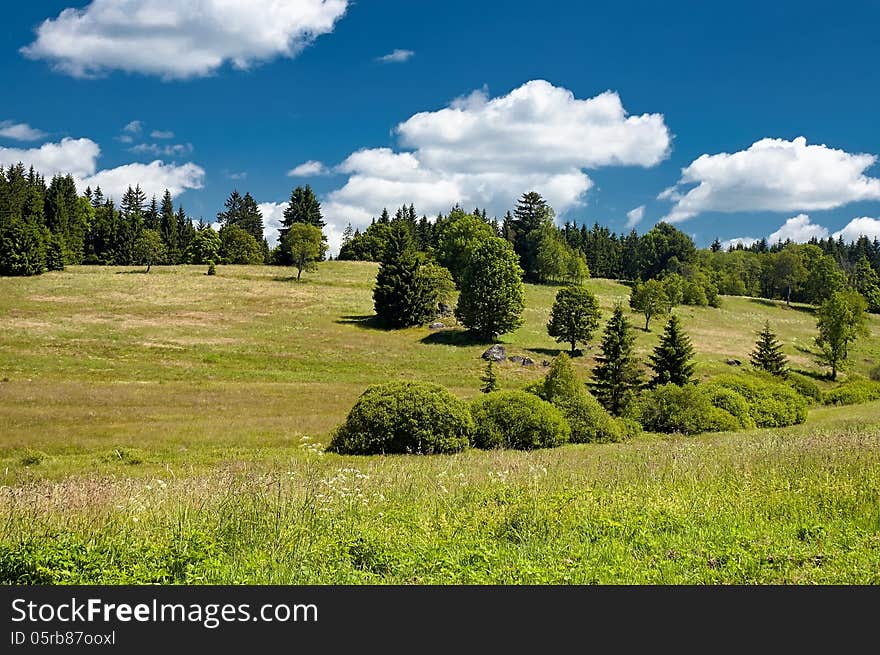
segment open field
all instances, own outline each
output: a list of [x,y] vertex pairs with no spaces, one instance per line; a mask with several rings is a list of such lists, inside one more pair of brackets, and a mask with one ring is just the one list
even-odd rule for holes
[[[478,393],[485,344],[469,343],[458,331],[380,330],[371,325],[373,264],[328,261],[300,284],[275,267],[220,267],[216,277],[204,276],[204,267],[159,267],[146,276],[132,269],[80,267],[27,279],[0,279],[0,581],[336,583],[351,582],[664,582],[880,582],[880,403],[840,408],[813,408],[805,426],[686,438],[649,435],[626,444],[576,445],[534,453],[468,452],[456,456],[353,458],[321,453],[332,428],[342,420],[358,395],[371,383],[399,377],[436,381],[466,399]],[[816,325],[810,308],[745,298],[724,298],[722,308],[678,308],[697,351],[700,377],[731,370],[728,357],[747,362],[757,329],[769,319],[796,368],[820,372],[810,351]],[[536,367],[499,366],[502,388],[519,388],[543,374],[542,362],[560,349],[544,329],[556,288],[528,286],[525,326],[501,339],[510,353],[532,357]],[[863,373],[880,359],[880,319],[870,317],[871,335],[853,350],[854,371]],[[605,314],[629,289],[612,281],[592,280]],[[639,351],[649,353],[663,324],[655,319],[651,333],[639,333]],[[592,364],[590,350],[575,362],[584,375]]]

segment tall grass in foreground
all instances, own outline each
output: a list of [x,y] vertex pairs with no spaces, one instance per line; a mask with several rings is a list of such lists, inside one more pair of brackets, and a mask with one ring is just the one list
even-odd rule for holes
[[69,477],[59,481],[39,479],[0,489],[0,583],[208,583],[303,584],[382,583],[880,583],[880,423],[867,425],[837,424],[615,444],[576,446],[533,452],[467,452],[456,456],[347,458],[324,454],[308,440],[290,461],[239,463],[187,478]]

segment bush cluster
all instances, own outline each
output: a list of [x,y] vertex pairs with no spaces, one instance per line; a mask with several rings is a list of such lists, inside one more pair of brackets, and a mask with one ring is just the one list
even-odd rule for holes
[[742,396],[749,404],[750,415],[758,427],[783,427],[802,423],[806,420],[808,405],[807,400],[784,382],[772,375],[755,372],[743,374],[725,374],[712,379],[710,384],[732,390]]
[[811,404],[820,403],[823,399],[822,391],[816,382],[807,376],[797,373],[789,371],[784,381]]
[[390,454],[394,453],[433,454],[459,452],[469,445],[474,426],[467,404],[439,385],[421,382],[397,381],[371,386],[360,396],[345,421],[333,434],[328,450],[342,454]]
[[860,378],[855,378],[843,383],[826,393],[824,397],[824,403],[827,405],[849,405],[869,402],[880,399],[880,383],[868,379]]
[[471,411],[475,425],[473,433],[473,445],[482,449],[505,448],[528,450],[538,448],[558,446],[568,441],[571,434],[571,428],[562,413],[551,404],[533,395],[523,391],[500,391],[482,395],[471,404]]
[[724,409],[713,404],[713,398],[717,398],[733,406],[739,403],[729,394],[717,393],[703,385],[688,384],[683,386],[668,383],[646,390],[639,398],[636,407],[639,422],[646,430],[668,433],[679,433],[689,435],[713,431],[733,431],[743,427],[742,421]]

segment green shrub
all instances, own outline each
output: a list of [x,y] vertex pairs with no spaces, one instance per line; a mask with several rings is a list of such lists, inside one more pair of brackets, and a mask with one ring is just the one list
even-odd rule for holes
[[880,399],[880,383],[870,380],[862,378],[855,378],[845,382],[826,393],[824,397],[824,403],[828,405],[849,405],[869,402]]
[[725,411],[734,417],[742,428],[747,429],[756,427],[755,422],[751,415],[750,404],[742,395],[731,389],[721,386],[709,382],[701,386],[708,396],[711,404],[716,407]]
[[555,406],[569,423],[571,430],[570,441],[577,443],[622,441],[631,430],[615,419],[598,401],[577,378],[574,368],[568,355],[562,352],[554,360],[546,377],[525,389]]
[[758,427],[782,427],[802,423],[806,420],[808,404],[805,398],[778,378],[771,375],[758,372],[741,374],[725,374],[712,379],[710,384],[730,389],[738,393],[748,401],[750,414]]
[[436,384],[407,381],[398,381],[371,386],[360,396],[343,424],[335,430],[328,450],[342,454],[383,454],[397,453],[430,454],[459,452],[468,446],[473,424],[467,405],[445,389]]
[[816,382],[807,376],[789,371],[785,378],[785,382],[795,390],[799,394],[808,400],[812,404],[822,402],[823,396],[821,389]]
[[110,463],[122,463],[133,466],[143,463],[146,459],[145,453],[139,449],[130,447],[117,447],[104,454],[103,461]]
[[658,432],[692,434],[714,431],[732,431],[741,428],[740,421],[728,412],[712,404],[711,395],[703,386],[690,384],[683,386],[668,383],[643,392],[638,401],[639,420],[645,429]]
[[206,274],[209,276],[215,276],[216,274],[216,266],[215,262],[212,260],[210,261],[209,262],[208,269]]
[[19,459],[19,463],[23,466],[33,466],[41,464],[47,456],[44,452],[37,450],[27,448]]
[[869,374],[869,379],[873,381],[880,382],[880,364],[870,369]]
[[534,395],[521,391],[501,391],[482,395],[471,404],[471,411],[474,421],[473,443],[476,447],[485,449],[500,448],[510,448],[528,450],[537,448],[557,446],[569,440],[571,430],[563,415],[556,407]]

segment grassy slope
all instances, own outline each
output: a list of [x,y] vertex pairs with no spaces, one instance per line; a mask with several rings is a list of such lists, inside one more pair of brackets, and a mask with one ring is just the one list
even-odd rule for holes
[[[342,458],[318,453],[361,390],[374,381],[398,377],[435,380],[466,398],[477,393],[484,345],[463,343],[459,335],[419,328],[389,333],[369,326],[374,265],[331,262],[301,285],[269,267],[222,267],[213,279],[200,267],[158,268],[146,276],[123,269],[76,268],[31,279],[0,279],[0,468],[0,543],[15,544],[0,562],[44,562],[49,580],[159,580],[239,582],[770,582],[876,582],[880,547],[880,402],[855,408],[814,408],[807,425],[783,430],[664,439],[649,436],[632,444],[568,447],[533,453],[474,453],[436,458]],[[746,360],[757,330],[766,318],[778,330],[796,367],[817,370],[808,349],[815,330],[810,309],[742,298],[725,298],[723,309],[679,308],[696,346],[701,376],[730,370],[726,358]],[[558,347],[543,330],[555,288],[528,287],[524,328],[502,339],[511,352],[548,360]],[[863,371],[880,358],[880,339],[873,335],[854,350],[854,370]],[[506,364],[499,371],[504,388],[522,387],[543,371]],[[628,290],[607,280],[590,281],[606,313]],[[40,464],[27,467],[20,462],[25,446],[48,453]],[[638,338],[643,355],[653,347],[662,323]],[[128,465],[116,454],[135,447],[143,463]],[[79,578],[63,578],[65,566],[80,571]],[[880,336],[880,321],[872,316],[871,332]],[[585,370],[592,364],[585,356],[575,362]]]

